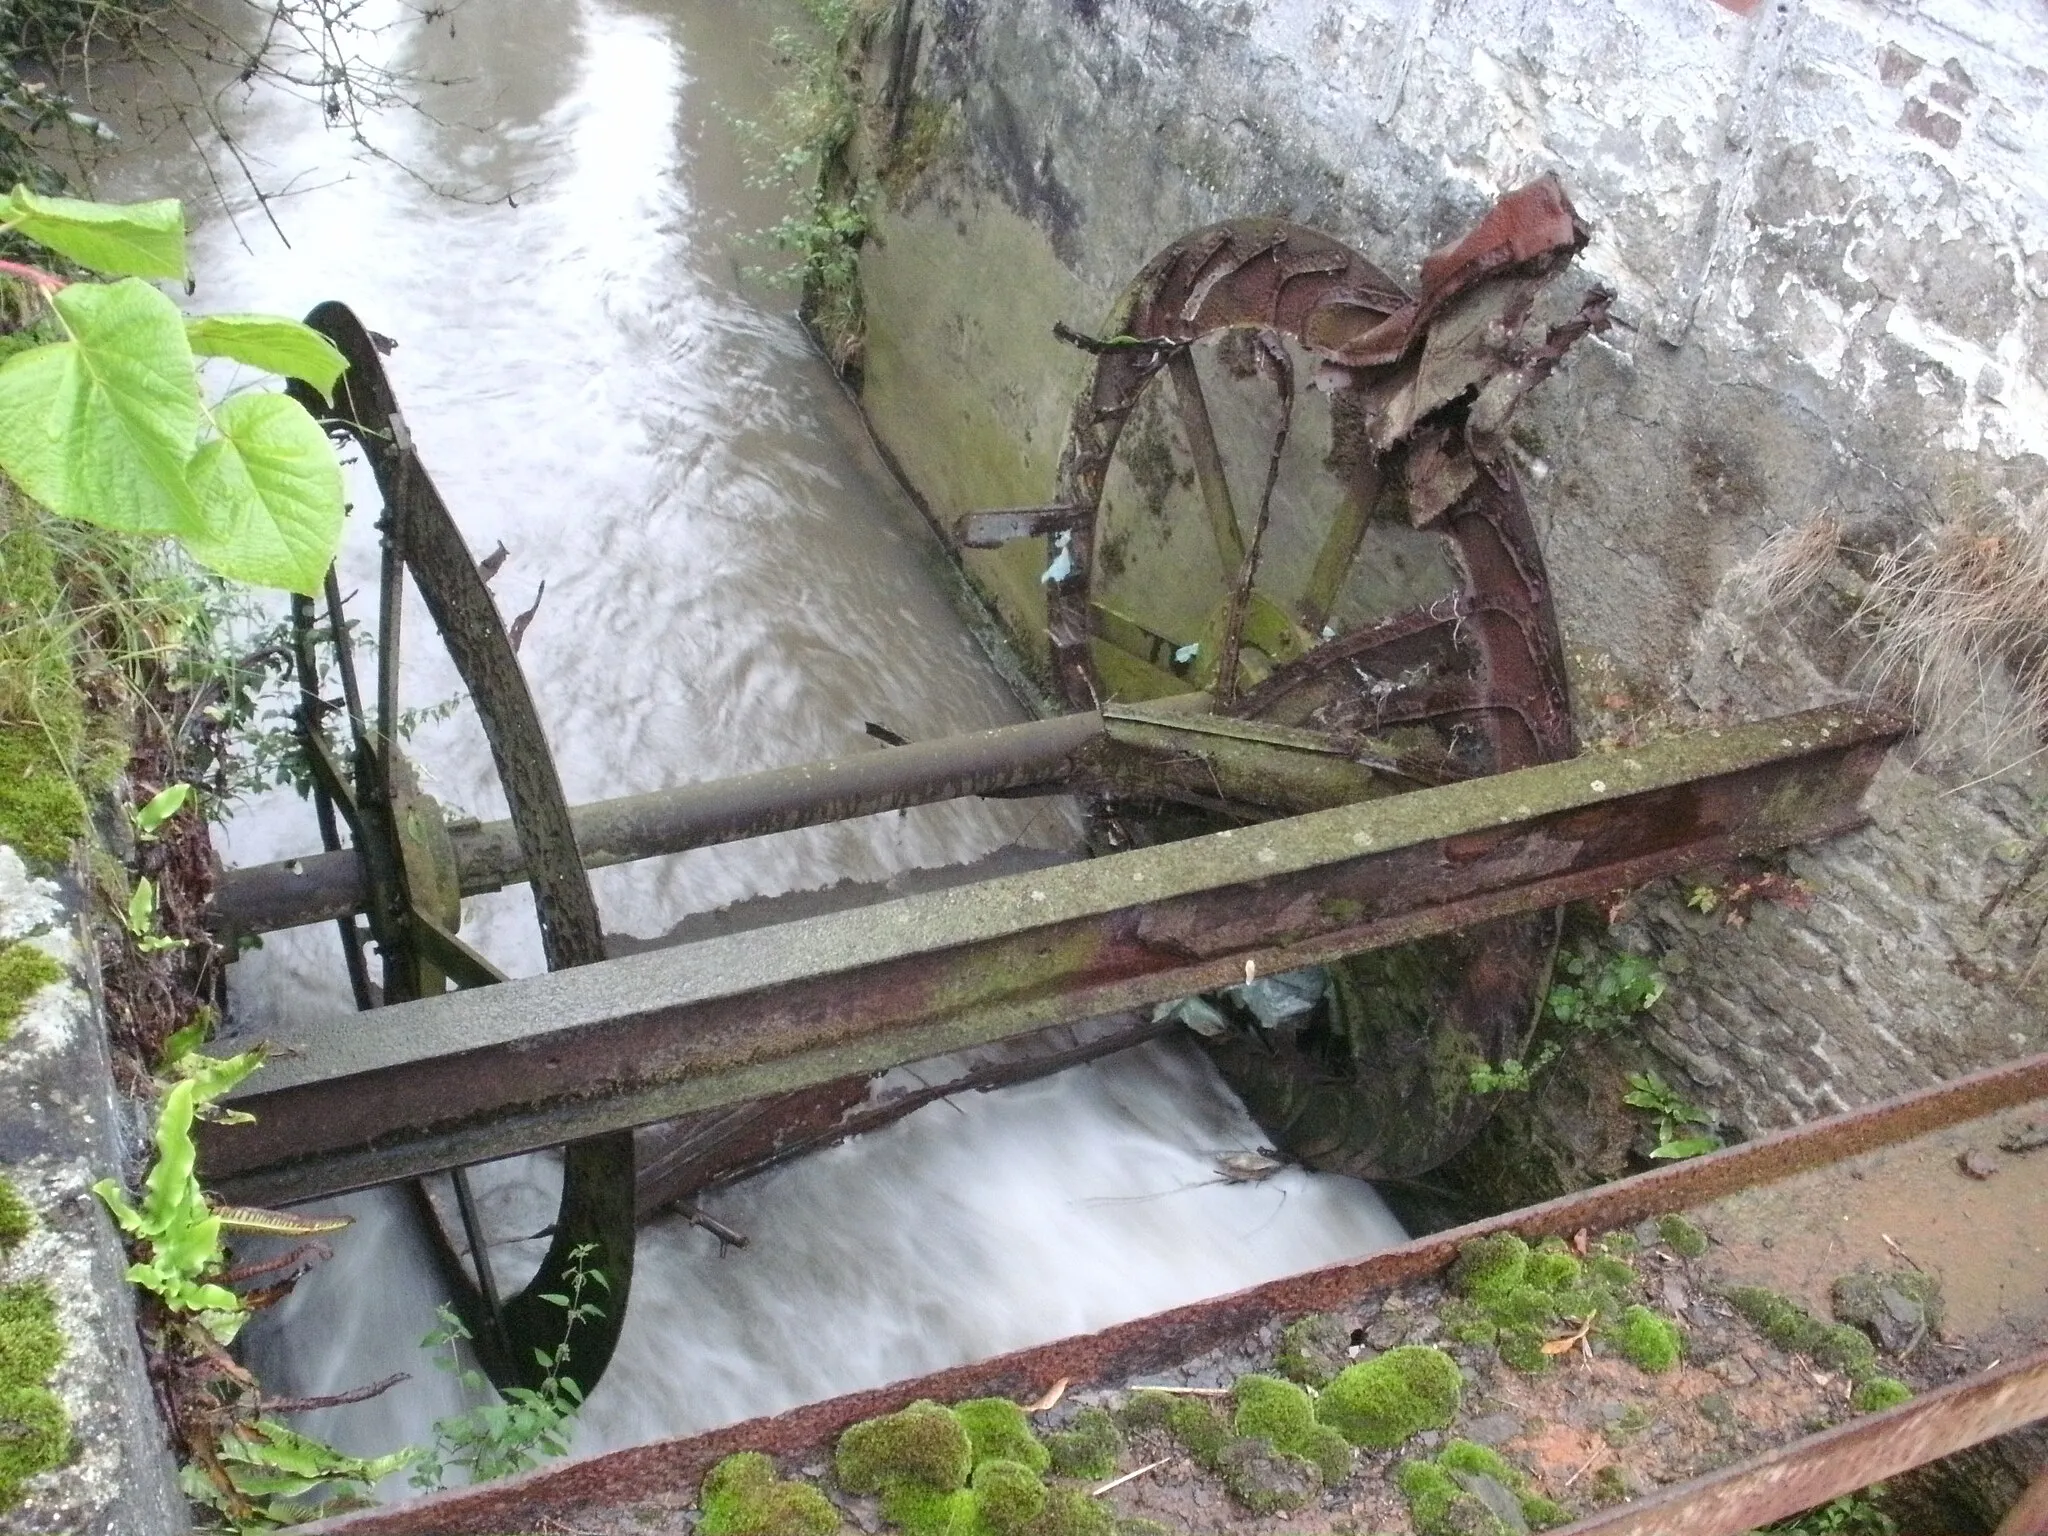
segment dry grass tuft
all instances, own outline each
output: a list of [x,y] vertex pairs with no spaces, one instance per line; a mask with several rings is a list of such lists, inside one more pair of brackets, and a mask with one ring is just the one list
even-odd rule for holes
[[1878,561],[1857,617],[1873,633],[1872,656],[1882,684],[1895,681],[1908,689],[1926,748],[1935,753],[1967,746],[2008,767],[2035,754],[2048,739],[2048,495],[2019,512],[1976,506],[1959,509],[1938,526]]
[[1763,608],[1786,607],[1805,598],[1820,584],[1834,564],[1841,548],[1845,525],[1839,515],[1828,510],[1800,525],[1781,530],[1771,536],[1748,558],[1728,573],[1733,585]]

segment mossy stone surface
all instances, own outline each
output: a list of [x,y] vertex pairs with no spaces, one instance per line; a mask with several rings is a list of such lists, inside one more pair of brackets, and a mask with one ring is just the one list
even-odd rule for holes
[[11,1182],[0,1176],[0,1256],[4,1256],[23,1240],[33,1228],[34,1220],[32,1213]]
[[1517,1536],[1521,1531],[1561,1524],[1567,1513],[1552,1501],[1527,1491],[1527,1479],[1521,1471],[1494,1450],[1467,1440],[1453,1440],[1433,1460],[1403,1462],[1395,1479],[1410,1507],[1410,1517],[1419,1536]]
[[1776,1292],[1763,1287],[1739,1286],[1728,1290],[1726,1298],[1738,1313],[1755,1326],[1777,1347],[1794,1352],[1808,1352],[1820,1341],[1825,1328],[1800,1306]]
[[898,1412],[851,1426],[842,1436],[835,1452],[835,1467],[840,1484],[850,1492],[866,1494],[882,1492],[894,1483],[911,1482],[943,1494],[964,1488],[973,1464],[973,1447],[967,1430],[955,1414],[936,1402],[921,1400]]
[[10,1037],[29,1001],[45,987],[64,978],[65,969],[41,949],[26,943],[13,943],[0,950],[0,1042]]
[[1353,1364],[1332,1381],[1317,1403],[1317,1417],[1357,1446],[1389,1450],[1424,1430],[1445,1428],[1454,1420],[1462,1394],[1462,1380],[1457,1366],[1448,1354],[1431,1346],[1401,1346],[1371,1361]]
[[0,1384],[0,1455],[0,1511],[11,1507],[19,1498],[22,1484],[31,1476],[61,1465],[69,1459],[72,1447],[68,1423],[62,1405],[46,1387]]
[[830,1536],[841,1525],[837,1511],[818,1489],[802,1483],[778,1479],[771,1459],[759,1453],[742,1453],[722,1459],[707,1475],[700,1491],[701,1514],[698,1529],[702,1536]]
[[47,1285],[36,1281],[0,1286],[0,1384],[41,1386],[63,1356],[64,1342],[57,1323],[55,1303]]
[[1268,1515],[1300,1509],[1309,1503],[1323,1487],[1323,1477],[1314,1463],[1277,1449],[1270,1440],[1260,1437],[1244,1437],[1231,1440],[1217,1457],[1217,1468],[1232,1496],[1255,1514]]
[[974,1464],[997,1459],[1023,1464],[1036,1474],[1049,1466],[1049,1453],[1033,1431],[1021,1406],[1006,1398],[992,1397],[966,1400],[953,1406],[952,1413],[969,1437]]
[[1861,1328],[1889,1353],[1902,1354],[1916,1342],[1939,1327],[1945,1316],[1945,1303],[1938,1278],[1920,1271],[1908,1270],[1873,1271],[1865,1269],[1837,1278],[1831,1287],[1830,1300],[1832,1313],[1838,1321]]
[[1704,1232],[1682,1214],[1670,1213],[1659,1218],[1657,1224],[1658,1233],[1663,1242],[1682,1258],[1697,1259],[1707,1252],[1708,1240]]
[[1275,1365],[1281,1374],[1293,1381],[1312,1387],[1322,1387],[1350,1363],[1350,1330],[1338,1318],[1325,1314],[1312,1314],[1287,1325],[1283,1330]]
[[1043,1440],[1050,1458],[1049,1470],[1058,1475],[1093,1480],[1111,1476],[1125,1447],[1124,1438],[1113,1417],[1102,1407],[1090,1405],[1080,1409],[1066,1428],[1046,1435]]

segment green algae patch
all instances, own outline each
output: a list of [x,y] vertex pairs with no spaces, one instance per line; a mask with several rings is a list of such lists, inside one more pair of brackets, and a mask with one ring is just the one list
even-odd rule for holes
[[1023,1409],[1007,1398],[991,1397],[964,1401],[953,1406],[952,1414],[968,1435],[974,1464],[997,1459],[1023,1464],[1034,1473],[1043,1472],[1049,1464],[1049,1453],[1030,1427]]
[[1696,1259],[1704,1256],[1708,1248],[1708,1239],[1701,1229],[1681,1214],[1671,1213],[1658,1218],[1657,1229],[1661,1240],[1677,1254],[1686,1259]]
[[835,1452],[835,1469],[841,1486],[858,1495],[885,1492],[891,1485],[909,1482],[942,1494],[964,1489],[973,1464],[973,1448],[967,1431],[955,1414],[936,1402],[921,1399],[898,1412],[851,1426],[842,1436]]
[[816,1487],[777,1478],[772,1461],[762,1453],[750,1452],[729,1456],[718,1463],[705,1478],[700,1491],[701,1518],[698,1527],[703,1536],[829,1536],[840,1527],[839,1513]]
[[1675,1323],[1642,1305],[1632,1305],[1624,1311],[1605,1336],[1625,1357],[1646,1373],[1663,1374],[1678,1366],[1683,1350],[1683,1335]]
[[1858,1413],[1878,1412],[1897,1406],[1911,1399],[1914,1394],[1905,1383],[1893,1377],[1880,1375],[1871,1377],[1857,1384],[1852,1393],[1851,1406]]
[[1112,1416],[1102,1407],[1090,1405],[1079,1410],[1067,1428],[1047,1435],[1044,1441],[1050,1460],[1050,1470],[1058,1475],[1093,1480],[1111,1477],[1125,1446],[1124,1438]]
[[1370,1361],[1350,1365],[1332,1381],[1317,1403],[1317,1417],[1355,1446],[1389,1450],[1425,1430],[1446,1428],[1457,1415],[1463,1384],[1457,1365],[1446,1352],[1427,1346],[1401,1346]]
[[46,986],[63,979],[66,973],[63,967],[42,950],[31,944],[15,943],[0,951],[0,1043],[10,1038],[29,1001]]
[[0,1286],[0,1512],[17,1503],[23,1483],[32,1476],[63,1464],[71,1454],[70,1429],[62,1407],[48,1387],[48,1378],[64,1353],[64,1341],[56,1321],[54,1300],[45,1283],[33,1282]]
[[1433,1460],[1403,1462],[1396,1477],[1418,1536],[1512,1536],[1520,1528],[1540,1529],[1565,1522],[1566,1512],[1550,1500],[1528,1492],[1526,1477],[1497,1452],[1467,1440],[1454,1440]]
[[1237,1407],[1232,1426],[1237,1436],[1265,1439],[1279,1452],[1307,1461],[1317,1469],[1324,1487],[1341,1483],[1350,1473],[1354,1456],[1349,1442],[1337,1431],[1317,1419],[1315,1404],[1300,1385],[1273,1377],[1255,1374],[1239,1378],[1232,1390]]

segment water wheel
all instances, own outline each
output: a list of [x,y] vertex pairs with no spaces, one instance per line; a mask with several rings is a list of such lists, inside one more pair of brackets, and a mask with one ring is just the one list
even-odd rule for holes
[[[1094,338],[1061,332],[1096,358],[1069,426],[1048,533],[1047,614],[1055,685],[1071,707],[1175,697],[1177,707],[1324,732],[1372,767],[1389,795],[1566,757],[1575,751],[1563,659],[1540,549],[1503,434],[1513,405],[1580,336],[1604,323],[1606,296],[1595,290],[1572,317],[1533,338],[1522,334],[1538,293],[1568,265],[1587,233],[1550,178],[1504,197],[1466,239],[1429,258],[1414,297],[1345,244],[1275,218],[1235,220],[1191,233],[1150,261]],[[1293,1154],[1313,1166],[1374,1178],[1411,1176],[1443,1162],[1483,1125],[1489,1104],[1469,1089],[1472,1068],[1518,1057],[1533,1027],[1557,943],[1554,913],[1483,922],[1455,935],[1334,965],[1321,1003],[1304,1025],[1231,1030],[1208,1043],[1255,1116]],[[1112,842],[1159,823],[1108,805],[1104,816]]]
[[[366,691],[339,582],[330,570],[323,602],[294,598],[293,620],[299,722],[323,844],[332,852],[347,842],[361,854],[370,894],[365,913],[340,921],[342,945],[357,1006],[365,1009],[505,979],[492,963],[458,937],[461,892],[445,821],[401,749],[401,621],[407,584],[421,597],[483,727],[524,856],[547,967],[553,971],[604,959],[598,910],[580,857],[556,768],[510,638],[479,569],[413,447],[371,337],[347,306],[328,302],[306,317],[349,362],[332,406],[298,384],[294,395],[331,433],[350,439],[368,462],[379,492],[380,576],[374,625],[374,692]],[[562,1306],[546,1298],[573,1290],[576,1273],[602,1275],[601,1317],[578,1321],[566,1373],[587,1390],[605,1370],[625,1314],[635,1237],[633,1137],[620,1131],[563,1148],[563,1187],[548,1249],[531,1281],[513,1295],[501,1294],[464,1173],[452,1177],[471,1259],[465,1265],[416,1184],[444,1272],[485,1369],[500,1386],[534,1386],[568,1333]]]

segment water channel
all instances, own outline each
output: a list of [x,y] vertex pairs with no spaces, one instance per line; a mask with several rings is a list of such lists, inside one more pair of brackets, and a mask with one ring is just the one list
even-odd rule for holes
[[[255,88],[221,98],[237,152],[272,198],[265,216],[226,146],[197,159],[174,99],[141,106],[98,183],[102,196],[184,196],[195,228],[196,309],[299,312],[335,296],[398,344],[388,363],[414,435],[476,552],[508,551],[495,591],[508,616],[546,589],[521,651],[573,802],[877,747],[864,723],[923,738],[1023,718],[948,601],[938,543],[874,459],[856,413],[789,314],[790,296],[745,280],[746,235],[782,215],[785,191],[750,187],[737,121],[766,117],[777,74],[768,37],[795,7],[714,0],[485,0],[424,14],[379,0],[367,52],[422,79],[421,110],[378,116],[369,153],[309,103]],[[1108,1323],[1385,1246],[1401,1233],[1368,1186],[1293,1170],[1243,1187],[1218,1180],[1218,1155],[1259,1145],[1259,1132],[1193,1047],[1170,1040],[1020,1087],[939,1102],[882,1131],[711,1194],[705,1210],[752,1239],[738,1251],[675,1218],[644,1228],[627,1333],[576,1431],[581,1453],[682,1433]],[[413,1378],[375,1401],[309,1416],[308,1428],[365,1453],[422,1438],[459,1397],[416,1348],[439,1300],[406,1202],[376,1191],[343,1202],[360,1218],[323,1266],[257,1330],[250,1349],[270,1393],[325,1394],[404,1370]],[[735,901],[1070,844],[1075,826],[1057,802],[960,802],[600,872],[594,879],[609,931],[646,939]],[[348,1010],[337,944],[326,930],[279,936],[235,967],[236,1025]],[[503,814],[475,723],[459,711],[413,739],[432,791],[470,815]],[[247,804],[225,832],[230,863],[280,858],[316,845],[305,805],[282,793]],[[528,901],[509,892],[467,904],[463,932],[515,973],[538,968]],[[493,1231],[514,1235],[546,1201],[547,1165],[529,1160],[486,1180]],[[405,683],[416,705],[452,696],[453,676],[421,612],[409,616]],[[356,528],[343,558],[343,590],[373,591],[373,537]]]

